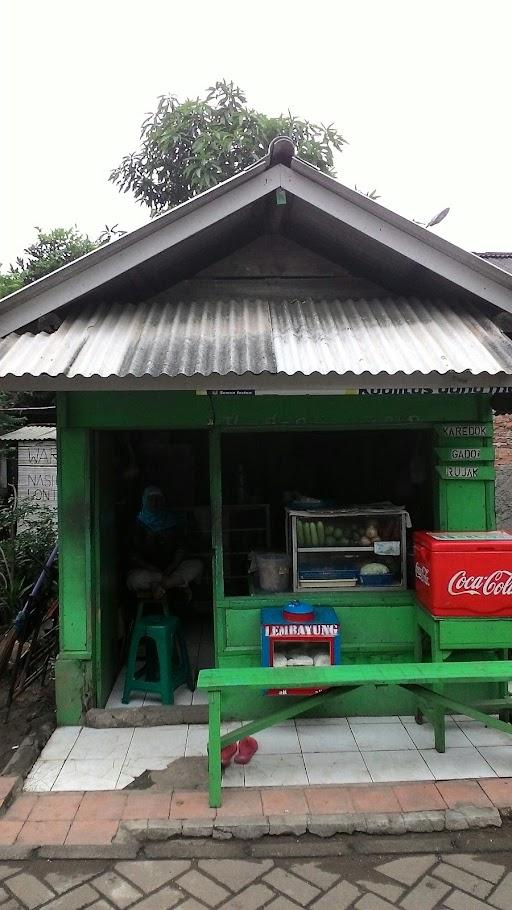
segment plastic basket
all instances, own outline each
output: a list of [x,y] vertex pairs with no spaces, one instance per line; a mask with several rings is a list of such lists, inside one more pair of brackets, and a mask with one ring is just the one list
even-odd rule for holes
[[359,573],[355,567],[346,567],[343,569],[339,569],[328,567],[317,567],[313,568],[307,568],[299,570],[299,580],[334,580],[357,579]]
[[392,574],[380,575],[368,574],[360,573],[360,582],[362,586],[383,587],[390,586],[396,584],[396,579]]

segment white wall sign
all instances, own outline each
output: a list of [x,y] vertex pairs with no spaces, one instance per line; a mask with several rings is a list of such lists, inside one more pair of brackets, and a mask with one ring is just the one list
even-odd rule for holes
[[18,496],[20,500],[25,499],[53,508],[57,508],[57,454],[56,443],[52,441],[44,442],[25,443],[18,446]]

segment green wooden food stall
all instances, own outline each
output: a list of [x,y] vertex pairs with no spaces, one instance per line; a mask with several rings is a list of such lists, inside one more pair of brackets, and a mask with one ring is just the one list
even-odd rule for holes
[[[157,481],[166,494],[200,525],[197,545],[204,568],[203,588],[213,627],[213,666],[228,668],[260,666],[260,610],[285,603],[297,592],[261,593],[247,569],[252,550],[286,550],[285,506],[298,495],[335,501],[342,506],[388,501],[406,509],[415,529],[483,530],[495,527],[491,397],[512,384],[512,344],[499,319],[512,310],[512,275],[458,248],[296,159],[290,141],[276,141],[265,158],[247,171],[0,302],[0,384],[5,389],[51,389],[57,392],[61,640],[56,672],[59,723],[78,724],[90,706],[104,707],[121,664],[120,631],[128,597],[122,563],[134,511],[144,485]],[[341,624],[343,663],[401,662],[414,659],[417,630],[414,573],[409,563],[404,587],[304,591],[315,604],[333,607]],[[374,714],[412,713],[411,695],[399,689],[360,690],[329,706],[329,713]],[[463,621],[446,630],[445,647],[476,658],[482,650],[504,652],[510,621],[475,638]],[[253,719],[271,710],[263,692],[235,692],[225,700],[226,714]]]

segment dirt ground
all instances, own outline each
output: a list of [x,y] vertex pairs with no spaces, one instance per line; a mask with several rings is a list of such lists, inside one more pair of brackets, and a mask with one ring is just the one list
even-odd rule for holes
[[34,721],[39,721],[44,717],[50,720],[55,713],[54,681],[50,678],[42,690],[38,680],[29,689],[14,701],[10,711],[9,720],[5,724],[5,707],[9,684],[8,679],[4,678],[0,680],[0,774],[14,753],[15,749],[24,737],[31,731]]

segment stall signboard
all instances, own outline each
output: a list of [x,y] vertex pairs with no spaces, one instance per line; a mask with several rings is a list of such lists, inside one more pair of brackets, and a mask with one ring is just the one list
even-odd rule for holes
[[[280,666],[290,666],[290,684],[293,680],[293,667],[303,665],[339,665],[341,661],[341,629],[335,611],[329,607],[314,606],[309,613],[288,614],[286,608],[265,608],[261,610],[261,645],[262,665],[267,667]],[[284,695],[312,695],[320,692],[322,688],[297,688],[291,685],[284,688],[267,690],[267,695],[273,696]],[[301,606],[307,607],[297,600],[287,605],[295,609]]]
[[436,453],[440,460],[444,462],[492,462],[494,459],[494,451],[492,447],[488,446],[469,445],[462,447],[456,447],[436,448]]
[[436,470],[443,480],[494,480],[495,476],[495,472],[493,467],[473,464],[460,464],[456,465],[445,465],[437,466]]
[[487,423],[477,424],[472,424],[444,424],[437,428],[437,432],[439,437],[444,440],[463,441],[467,440],[492,439],[492,425]]

